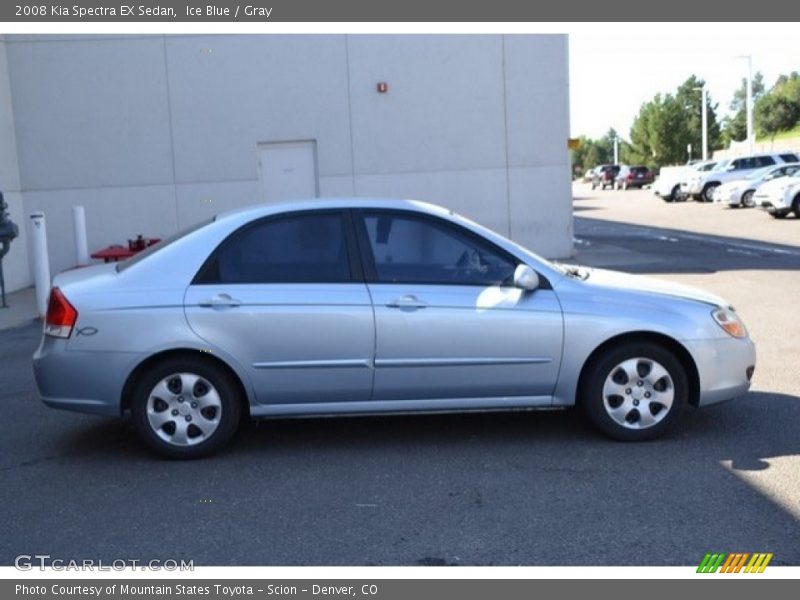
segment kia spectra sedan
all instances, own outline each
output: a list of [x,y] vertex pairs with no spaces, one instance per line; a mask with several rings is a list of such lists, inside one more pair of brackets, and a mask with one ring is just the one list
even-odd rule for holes
[[124,262],[71,270],[54,278],[42,339],[33,359],[38,393],[50,407],[114,416],[130,415],[139,435],[150,448],[171,458],[194,458],[212,453],[230,442],[242,418],[567,408],[576,404],[602,432],[617,440],[636,441],[658,437],[674,425],[686,405],[703,406],[734,398],[748,391],[755,364],[755,348],[734,309],[721,299],[691,288],[631,275],[551,263],[486,228],[440,207],[416,201],[347,199],[258,206],[225,214],[178,234]]

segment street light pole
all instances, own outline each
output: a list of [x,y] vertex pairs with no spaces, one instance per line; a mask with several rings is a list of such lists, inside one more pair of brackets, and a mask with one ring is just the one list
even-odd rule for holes
[[700,86],[692,89],[701,91],[701,118],[702,140],[701,150],[702,154],[702,160],[704,161],[708,160],[708,135],[707,112],[707,88],[705,82]]
[[707,88],[705,82],[701,89],[702,106],[701,109],[702,131],[702,160],[704,161],[708,160],[708,136],[707,113]]
[[746,84],[746,118],[748,153],[752,155],[754,142],[753,121],[752,75],[752,55],[742,55],[737,58],[747,59],[748,63],[747,79]]
[[613,140],[614,165],[615,164],[619,164],[619,146],[618,141],[619,143],[619,139],[616,135]]

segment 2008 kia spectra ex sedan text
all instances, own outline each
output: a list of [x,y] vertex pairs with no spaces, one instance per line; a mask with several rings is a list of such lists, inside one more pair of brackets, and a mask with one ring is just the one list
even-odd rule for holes
[[264,205],[225,214],[164,241],[124,263],[100,265],[63,273],[54,280],[41,343],[34,356],[35,379],[43,402],[52,407],[116,416],[129,410],[138,433],[151,448],[170,457],[189,458],[208,454],[229,442],[242,416],[262,417],[545,408],[579,405],[602,432],[621,440],[646,440],[660,435],[675,422],[686,404],[708,405],[746,393],[755,365],[754,347],[735,311],[720,299],[697,290],[630,275],[553,264],[477,224],[439,207],[415,201],[346,199]]

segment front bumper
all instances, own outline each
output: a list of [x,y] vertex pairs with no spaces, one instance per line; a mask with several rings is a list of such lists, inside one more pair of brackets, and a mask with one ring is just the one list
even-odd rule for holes
[[756,361],[755,346],[750,338],[739,339],[731,338],[689,341],[684,343],[695,361],[699,376],[699,389],[698,406],[705,406],[732,399],[744,394],[749,390]]
[[759,206],[766,211],[771,214],[783,215],[787,215],[792,211],[791,207],[778,204],[774,203],[771,199],[757,197],[756,201]]
[[118,416],[122,413],[120,405],[123,385],[139,358],[139,354],[123,352],[88,352],[67,350],[67,341],[44,336],[33,357],[34,376],[38,394],[43,403],[50,407],[92,414]]

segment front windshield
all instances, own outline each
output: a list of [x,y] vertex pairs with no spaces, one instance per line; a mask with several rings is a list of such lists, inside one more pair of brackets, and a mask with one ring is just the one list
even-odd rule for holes
[[[730,159],[725,159],[715,164],[712,164],[712,166],[709,170],[720,171],[725,169],[730,163]],[[702,169],[705,170],[707,169]]]
[[775,167],[770,167],[762,168],[748,175],[745,179],[752,180],[758,180],[763,178],[775,170]]

